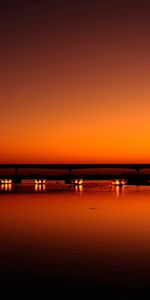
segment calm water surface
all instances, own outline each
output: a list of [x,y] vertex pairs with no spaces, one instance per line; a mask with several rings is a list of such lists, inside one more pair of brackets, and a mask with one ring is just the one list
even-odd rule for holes
[[70,299],[150,299],[150,187],[126,186],[122,188],[114,188],[107,182],[99,183],[87,183],[82,187],[70,188],[63,185],[51,185],[40,192],[37,187],[22,187],[11,193],[11,187],[6,190],[2,187],[0,194],[0,257],[1,299],[60,299],[64,297]]

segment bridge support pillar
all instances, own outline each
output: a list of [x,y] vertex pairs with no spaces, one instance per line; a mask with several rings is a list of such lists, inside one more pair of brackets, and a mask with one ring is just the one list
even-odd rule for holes
[[138,168],[136,170],[136,175],[139,176],[140,174],[140,170],[142,169]]
[[73,176],[72,171],[69,167],[68,172],[68,174],[66,176],[65,183],[67,184],[71,184],[72,182]]
[[72,176],[72,169],[68,169],[68,175],[71,176]]
[[15,169],[14,180],[13,178],[13,183],[21,183],[21,179],[19,175],[19,172],[17,171],[19,171],[17,167]]

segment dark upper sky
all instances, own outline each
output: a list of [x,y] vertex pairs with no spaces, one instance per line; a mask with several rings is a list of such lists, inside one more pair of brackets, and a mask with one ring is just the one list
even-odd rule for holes
[[53,1],[5,0],[0,3],[0,37],[1,41],[0,54],[0,77],[1,105],[0,116],[2,127],[0,156],[3,161],[30,162],[118,162],[150,161],[150,145],[148,138],[150,127],[149,123],[150,95],[149,85],[150,77],[150,5],[148,1]]

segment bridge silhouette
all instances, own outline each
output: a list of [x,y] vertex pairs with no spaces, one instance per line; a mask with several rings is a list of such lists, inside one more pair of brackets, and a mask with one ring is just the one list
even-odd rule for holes
[[[118,178],[122,178],[123,175],[127,179],[131,181],[139,183],[146,179],[149,179],[150,175],[141,175],[140,172],[142,170],[150,169],[150,164],[0,164],[0,173],[1,175],[1,170],[13,170],[13,175],[11,176],[12,180],[16,183],[20,183],[24,179],[31,179],[44,178],[48,180],[64,180],[78,178],[82,177],[82,179],[88,180],[92,180],[113,179],[116,175],[109,171],[118,169],[125,170],[131,170],[135,171],[135,174],[123,173],[123,172],[116,177]],[[41,173],[40,170],[65,170],[68,172],[65,174],[54,175],[46,174],[42,175],[42,171]],[[102,174],[94,172],[88,175],[87,170],[92,170],[101,169],[108,169],[107,174]],[[72,174],[74,170],[79,170],[84,171],[79,175]],[[6,176],[0,175],[1,179],[10,177],[8,173]],[[27,174],[23,174],[21,170],[28,170]],[[38,170],[38,174],[34,174],[33,170]],[[32,169],[32,174],[31,172]]]
[[23,169],[21,168],[28,169],[69,169],[67,170],[74,169],[93,169],[102,168],[117,169],[121,168],[122,169],[132,169],[137,170],[146,169],[150,169],[150,164],[140,164],[136,163],[132,164],[118,163],[109,163],[103,164],[105,163],[97,164],[73,164],[69,163],[71,164],[0,164],[0,169],[7,169],[11,168],[16,169]]

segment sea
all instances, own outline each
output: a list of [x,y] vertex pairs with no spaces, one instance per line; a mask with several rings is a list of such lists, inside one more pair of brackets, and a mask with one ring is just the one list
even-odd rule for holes
[[150,186],[112,186],[111,181],[88,181],[79,186],[66,185],[62,182],[49,182],[45,185],[36,185],[31,181],[18,185],[9,184],[0,186],[0,299],[42,299],[121,299],[150,299]]

